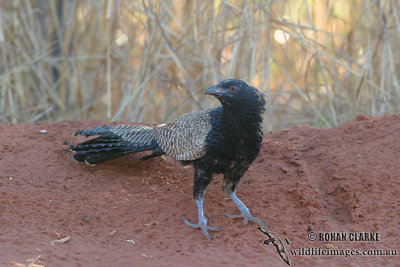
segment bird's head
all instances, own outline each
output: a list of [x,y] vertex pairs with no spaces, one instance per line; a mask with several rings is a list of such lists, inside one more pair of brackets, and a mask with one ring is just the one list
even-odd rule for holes
[[206,95],[211,95],[216,97],[221,103],[225,107],[229,109],[257,109],[262,113],[265,109],[266,101],[264,97],[264,94],[254,87],[241,80],[235,79],[228,79],[208,88],[205,92]]

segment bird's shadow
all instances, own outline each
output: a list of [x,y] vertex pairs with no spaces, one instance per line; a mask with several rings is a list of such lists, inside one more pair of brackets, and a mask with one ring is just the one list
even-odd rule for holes
[[190,166],[185,166],[166,156],[156,157],[144,160],[140,160],[149,153],[144,152],[128,155],[123,157],[114,159],[94,165],[83,165],[85,169],[86,169],[92,173],[105,172],[102,176],[106,175],[107,179],[120,180],[120,179],[133,181],[137,180],[143,183],[148,183],[165,184],[170,184],[183,183],[192,177],[193,173],[193,168]]

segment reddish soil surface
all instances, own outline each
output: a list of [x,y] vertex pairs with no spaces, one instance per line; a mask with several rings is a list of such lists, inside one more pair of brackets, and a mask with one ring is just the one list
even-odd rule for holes
[[[219,216],[223,212],[237,214],[236,208],[221,190],[221,176],[216,176],[207,191],[204,207],[210,226],[223,226],[223,231],[210,233],[212,238],[209,243],[199,230],[186,226],[181,217],[197,222],[197,211],[192,196],[192,167],[184,167],[170,158],[162,157],[138,161],[145,154],[131,155],[94,166],[76,163],[71,160],[71,153],[66,153],[68,146],[84,140],[84,137],[72,137],[75,130],[104,123],[89,121],[0,125],[0,266],[85,266],[287,266],[278,255],[273,245],[260,245],[266,237],[251,222],[244,228],[242,220]],[[379,266],[399,266],[400,256],[344,256],[345,251],[386,250],[400,252],[400,114],[369,118],[363,116],[332,129],[317,129],[305,126],[265,134],[265,139],[259,156],[241,180],[237,194],[255,216],[267,222],[271,231],[283,241],[293,266]],[[347,241],[309,241],[306,236],[310,233],[338,232],[347,234]],[[290,249],[299,253],[300,248],[328,251],[339,250],[337,256],[296,256],[291,254]],[[349,241],[353,232],[379,233],[379,241]]]

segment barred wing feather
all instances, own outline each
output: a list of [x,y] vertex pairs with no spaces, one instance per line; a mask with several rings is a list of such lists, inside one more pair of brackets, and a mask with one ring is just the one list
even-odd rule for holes
[[211,129],[209,110],[205,110],[203,111],[190,113],[183,116],[171,123],[159,125],[153,129],[155,139],[164,152],[168,155],[178,160],[186,161],[198,159],[203,156],[206,152],[205,148],[206,138]]

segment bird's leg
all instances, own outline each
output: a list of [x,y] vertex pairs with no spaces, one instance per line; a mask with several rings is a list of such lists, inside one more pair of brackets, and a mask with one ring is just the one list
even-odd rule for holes
[[196,199],[196,202],[198,210],[198,214],[199,220],[197,224],[190,223],[189,221],[184,218],[182,218],[186,224],[194,228],[200,228],[202,231],[205,237],[210,241],[210,237],[207,231],[208,230],[214,231],[218,231],[221,229],[218,227],[212,227],[207,225],[207,220],[203,212],[203,200],[201,197],[200,199]]
[[241,214],[237,215],[232,215],[224,213],[223,215],[227,216],[231,218],[244,218],[244,225],[247,225],[248,220],[252,221],[258,224],[264,226],[267,230],[268,228],[268,227],[266,223],[255,217],[251,215],[250,211],[249,210],[240,200],[232,191],[231,193],[230,191],[229,196],[238,209],[240,210]]

